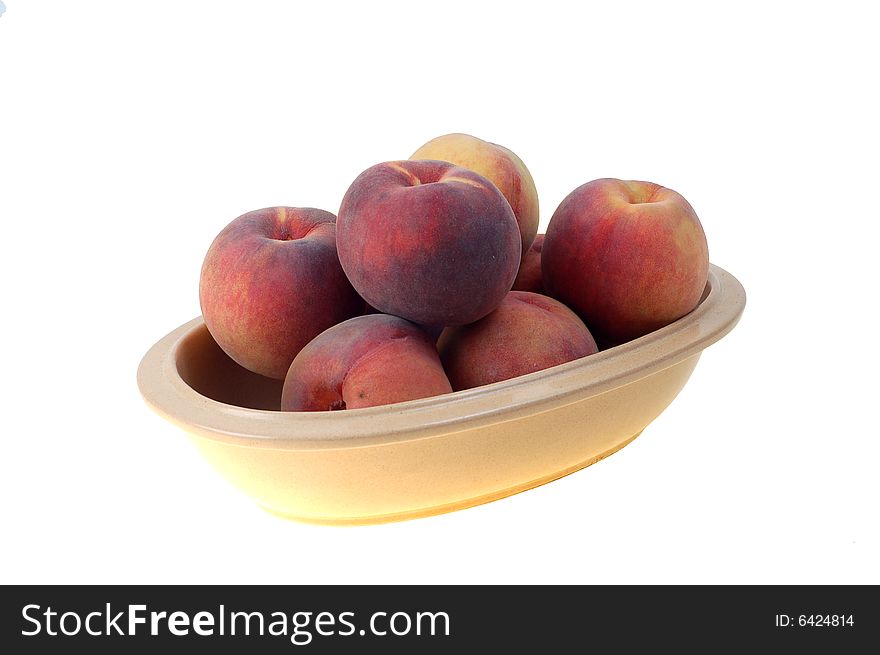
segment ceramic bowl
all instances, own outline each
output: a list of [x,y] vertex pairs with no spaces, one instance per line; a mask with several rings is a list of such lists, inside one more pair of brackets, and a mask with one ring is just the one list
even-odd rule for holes
[[346,524],[401,520],[464,508],[524,491],[591,465],[628,444],[669,405],[686,383],[703,350],[732,330],[744,309],[745,291],[733,276],[713,264],[701,303],[691,313],[662,329],[591,356],[520,377],[461,392],[379,407],[331,412],[279,412],[281,382],[252,374],[229,359],[211,338],[201,317],[186,323],[160,340],[145,354],[137,373],[142,397],[155,411],[184,430],[209,462],[232,483],[273,513],[305,521]]

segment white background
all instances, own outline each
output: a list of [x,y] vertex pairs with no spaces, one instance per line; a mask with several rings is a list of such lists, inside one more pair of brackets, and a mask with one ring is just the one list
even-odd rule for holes
[[[878,583],[877,270],[878,178],[877,22],[860,3],[740,3],[721,10],[704,3],[445,2],[441,3],[9,1],[0,22],[0,188],[2,309],[0,498],[2,503],[1,582],[213,583],[458,582],[490,583]],[[703,219],[712,261],[739,277],[749,303],[737,329],[707,350],[681,396],[631,445],[602,463],[543,487],[474,509],[416,521],[360,528],[305,526],[266,514],[212,471],[182,433],[150,412],[139,396],[134,376],[142,354],[161,336],[198,314],[197,283],[202,257],[215,234],[234,216],[278,203],[336,210],[347,185],[361,170],[380,161],[405,158],[430,137],[461,130],[510,147],[526,161],[540,190],[542,232],[559,201],[573,188],[597,176],[652,180],[682,192]]]

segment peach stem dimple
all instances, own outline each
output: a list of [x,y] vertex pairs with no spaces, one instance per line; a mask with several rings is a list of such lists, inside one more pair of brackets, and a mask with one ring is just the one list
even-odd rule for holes
[[656,202],[656,196],[664,187],[652,183],[624,182],[629,194],[628,200],[630,204],[646,204]]
[[289,241],[302,239],[308,236],[317,226],[315,225],[294,225],[286,224],[277,226],[276,232],[273,236],[273,240],[284,241]]
[[417,186],[421,184],[421,180],[412,172],[403,167],[398,164],[394,163],[389,163],[388,166],[401,173],[407,177],[410,182],[411,186]]
[[478,188],[483,188],[483,185],[475,180],[465,178],[456,176],[448,176],[441,179],[441,181],[446,182],[457,182]]

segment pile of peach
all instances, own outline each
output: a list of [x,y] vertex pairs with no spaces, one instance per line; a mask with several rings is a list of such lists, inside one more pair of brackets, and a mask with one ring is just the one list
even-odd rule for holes
[[416,399],[501,381],[591,355],[599,350],[645,335],[685,315],[697,305],[706,284],[709,265],[707,243],[700,221],[689,203],[676,192],[652,183],[600,178],[574,189],[555,210],[545,235],[538,235],[538,197],[532,177],[522,161],[510,150],[467,135],[451,134],[427,142],[408,160],[376,164],[359,175],[345,193],[337,215],[315,208],[275,207],[248,212],[231,222],[212,242],[201,271],[200,300],[205,322],[213,338],[233,360],[255,373],[284,380],[281,408],[294,411],[352,409]]

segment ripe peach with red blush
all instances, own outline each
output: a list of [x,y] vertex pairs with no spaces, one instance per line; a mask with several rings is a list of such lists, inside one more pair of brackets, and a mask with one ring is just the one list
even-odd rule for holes
[[438,345],[445,369],[454,390],[461,390],[496,382],[538,371],[596,353],[598,349],[589,330],[575,313],[556,300],[539,294],[512,290],[494,311],[479,321],[469,325],[447,328],[441,336]]
[[416,325],[398,317],[381,314],[370,314],[351,319],[326,330],[304,347],[291,364],[283,386],[281,408],[288,411],[320,411],[362,408],[417,399],[451,392],[451,387],[442,367],[433,339]]
[[580,186],[565,198],[551,217],[542,250],[543,281],[548,294],[568,305],[605,340],[618,343],[639,337],[673,322],[696,307],[707,283],[709,264],[707,241],[700,221],[691,205],[677,192],[650,182],[599,179]]
[[364,305],[345,275],[337,257],[335,216],[329,212],[312,208],[274,207],[249,212],[235,219],[215,238],[206,255],[201,271],[199,290],[200,303],[208,330],[223,350],[241,366],[265,376],[283,380],[293,359],[303,346],[325,329],[360,313]]
[[522,258],[520,233],[511,206],[491,182],[474,172],[443,161],[396,161],[372,166],[357,177],[343,197],[337,223],[337,244],[341,265],[357,292],[376,310],[430,326],[458,325],[473,322],[492,311],[510,289]]

